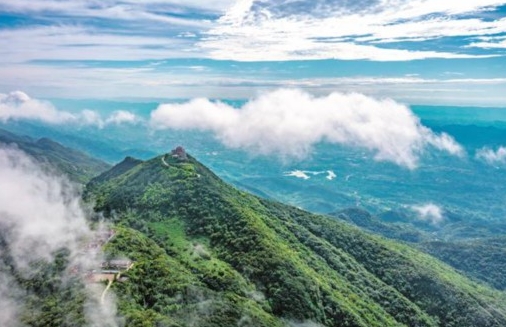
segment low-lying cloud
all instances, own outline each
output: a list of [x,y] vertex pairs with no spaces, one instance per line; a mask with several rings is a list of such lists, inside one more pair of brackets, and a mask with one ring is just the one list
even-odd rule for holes
[[15,91],[7,94],[0,94],[0,122],[5,122],[13,120],[33,120],[55,125],[68,124],[95,126],[101,128],[111,124],[117,125],[124,124],[135,124],[143,120],[129,111],[121,110],[112,112],[107,118],[103,118],[97,111],[86,109],[76,113],[59,110],[49,102],[32,98],[22,91]]
[[486,147],[478,150],[476,153],[476,158],[483,160],[489,164],[493,165],[498,164],[502,164],[506,163],[506,147],[502,146],[501,146],[495,150]]
[[356,93],[345,94],[335,92],[327,96],[317,97],[303,91],[294,89],[280,89],[272,92],[265,93],[237,108],[221,102],[216,102],[201,98],[178,104],[163,104],[151,113],[151,125],[159,129],[170,129],[211,131],[226,146],[232,148],[240,148],[257,154],[276,155],[282,158],[294,158],[301,159],[310,154],[313,146],[320,142],[324,142],[366,149],[373,152],[376,160],[393,162],[399,165],[412,169],[417,167],[421,155],[429,148],[437,149],[453,155],[463,155],[464,150],[452,137],[445,133],[437,134],[421,124],[419,118],[406,106],[389,99],[377,99]]
[[139,117],[138,117],[134,114],[128,111],[120,110],[119,111],[115,111],[105,120],[105,124],[114,124],[118,125],[126,123],[130,124],[134,124],[138,122],[139,122]]
[[442,208],[432,203],[429,203],[421,205],[415,205],[410,208],[417,213],[417,218],[421,220],[429,222],[436,225],[443,221],[444,217]]
[[57,110],[50,102],[30,98],[26,93],[19,91],[15,91],[8,94],[0,94],[0,121],[19,120],[25,119],[42,121],[47,123],[56,124],[64,123],[75,120],[75,116],[70,113]]
[[[17,274],[29,279],[36,271],[35,263],[44,262],[53,263],[56,250],[68,249],[69,266],[82,267],[83,272],[96,267],[100,261],[100,253],[83,252],[87,240],[92,239],[94,232],[89,229],[85,214],[81,206],[79,194],[69,182],[36,163],[35,161],[16,148],[0,146],[0,236],[1,242],[0,253],[7,251]],[[19,326],[19,313],[23,311],[23,304],[28,294],[17,285],[10,269],[2,269],[0,264],[0,303],[2,307],[0,326]],[[87,317],[89,326],[106,326],[103,322],[108,321],[107,326],[114,326],[115,310],[104,311],[102,307],[95,307]],[[97,303],[95,293],[87,291],[88,303]],[[115,308],[114,303],[108,303],[110,308]]]
[[7,227],[10,231],[8,241],[14,259],[18,267],[26,267],[29,263],[39,259],[50,259],[54,251],[63,247],[69,248],[73,254],[77,251],[76,246],[81,238],[86,237],[89,232],[80,204],[78,196],[71,186],[46,172],[38,167],[33,160],[14,148],[0,148],[0,179],[2,187],[0,189],[0,221],[3,227]]
[[285,171],[284,176],[289,176],[299,178],[306,180],[310,179],[310,178],[306,173],[306,172],[299,170],[293,170],[295,171],[286,172]]
[[290,177],[294,177],[302,179],[307,180],[311,178],[310,175],[315,176],[326,174],[325,178],[330,181],[331,181],[337,177],[337,175],[331,170],[323,171],[319,171],[297,170],[292,170],[294,171],[290,171],[284,172],[283,176]]
[[289,327],[322,327],[324,326],[320,324],[312,321],[307,320],[309,321],[300,322],[290,321],[286,321]]
[[338,176],[333,172],[335,171],[329,170],[328,169],[326,179],[328,180],[332,180],[336,178]]

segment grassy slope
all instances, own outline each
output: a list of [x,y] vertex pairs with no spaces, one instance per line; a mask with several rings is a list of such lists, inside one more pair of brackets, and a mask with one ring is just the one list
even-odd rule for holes
[[250,318],[254,321],[248,325],[269,326],[283,325],[287,321],[312,321],[328,326],[506,326],[505,300],[501,294],[473,283],[439,261],[407,246],[367,234],[345,223],[258,198],[230,187],[193,159],[184,163],[168,157],[169,167],[163,166],[161,156],[134,166],[122,174],[112,174],[110,178],[100,177],[88,185],[88,197],[96,201],[96,209],[103,211],[123,227],[118,237],[111,245],[110,251],[128,256],[140,262],[132,269],[130,282],[116,285],[122,311],[133,326],[150,317],[170,317],[170,324],[193,325],[188,316],[198,317],[197,326],[236,326]]

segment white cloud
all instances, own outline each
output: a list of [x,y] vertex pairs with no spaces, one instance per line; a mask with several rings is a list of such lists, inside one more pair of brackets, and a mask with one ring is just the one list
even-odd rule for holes
[[212,131],[223,144],[232,148],[240,148],[260,154],[269,155],[276,155],[282,158],[303,158],[309,154],[316,143],[323,142],[365,148],[374,153],[376,160],[389,161],[412,169],[417,166],[419,158],[427,148],[433,147],[454,155],[463,155],[463,149],[447,134],[436,134],[421,124],[419,120],[406,106],[389,99],[376,99],[357,93],[346,94],[334,92],[327,96],[315,97],[303,91],[291,89],[280,89],[275,91],[264,93],[237,109],[220,102],[212,102],[206,99],[196,99],[182,104],[163,104],[151,113],[151,123],[155,128],[192,129]]
[[[92,1],[84,0],[61,1],[47,0],[18,0],[0,3],[0,8],[10,11],[21,12],[26,12],[49,11],[63,13],[70,15],[82,15],[96,17],[101,11],[105,11],[117,8],[125,10],[129,9],[132,12],[144,10],[151,8],[159,8],[156,6],[181,6],[210,11],[219,12],[228,9],[234,2],[234,0],[209,0],[205,1],[197,0],[151,0],[135,1],[131,0],[121,1],[106,1],[98,5]],[[178,9],[172,8],[176,11]]]
[[[85,109],[80,114],[81,119],[80,122],[84,125],[94,125],[100,128],[104,128],[104,123],[99,113],[91,110]],[[76,117],[77,120],[77,116],[73,116]]]
[[95,126],[102,128],[110,124],[133,124],[142,120],[134,114],[123,110],[115,111],[108,117],[104,120],[100,114],[96,111],[85,109],[78,113],[74,113],[58,110],[49,102],[30,98],[26,93],[19,91],[15,91],[8,94],[0,94],[0,121],[5,122],[11,120],[35,120],[50,124],[65,124],[88,125]]
[[123,110],[119,110],[112,112],[109,116],[104,119],[101,114],[93,110],[86,109],[75,115],[76,119],[74,122],[82,125],[95,126],[99,128],[103,128],[109,125],[117,125],[132,124],[136,124],[142,121],[142,119],[133,113],[128,111]]
[[315,176],[326,174],[325,178],[330,181],[336,178],[337,177],[333,170],[322,171],[318,171],[298,170],[292,170],[294,171],[290,171],[284,172],[284,174],[282,175],[289,177],[294,177],[302,179],[307,180],[311,178],[310,175]]
[[[301,39],[297,40],[295,36],[280,35],[278,40],[274,41],[248,38],[247,33],[246,34],[224,40],[205,41],[201,44],[202,48],[208,50],[212,58],[220,60],[257,61],[279,61],[302,60],[320,60],[327,59],[350,60],[395,61],[407,61],[434,58],[454,59],[477,58],[485,58],[495,56],[493,55],[477,55],[459,54],[446,52],[409,50],[380,48],[372,45],[361,45],[350,42],[338,42],[332,43],[324,42],[320,42],[308,39]],[[261,51],[266,48],[265,52]]]
[[77,252],[77,246],[81,238],[88,236],[89,232],[77,193],[72,189],[71,185],[41,170],[31,159],[18,150],[0,147],[0,178],[2,185],[0,192],[0,217],[3,228],[11,229],[9,241],[12,253],[18,267],[23,267],[37,259],[51,259],[53,251],[63,247],[69,248],[75,256]]
[[[5,62],[20,62],[43,59],[54,60],[131,60],[200,57],[246,61],[321,59],[365,59],[381,61],[397,61],[430,58],[477,58],[481,56],[456,52],[385,48],[377,47],[378,43],[402,41],[421,41],[444,37],[458,37],[491,35],[506,32],[505,18],[489,21],[476,18],[462,18],[457,15],[474,13],[506,3],[492,0],[471,1],[464,4],[449,2],[442,4],[434,0],[382,1],[366,6],[350,6],[348,2],[335,2],[323,5],[316,1],[313,6],[309,0],[303,4],[311,10],[296,10],[300,3],[269,1],[242,0],[188,1],[109,1],[100,5],[86,1],[37,1],[20,0],[0,3],[0,10],[38,15],[43,12],[49,21],[54,18],[54,25],[12,28],[0,30],[0,54]],[[176,15],[188,11],[186,6],[216,14],[224,13],[218,21],[206,18],[183,18],[191,15]],[[106,29],[93,23],[89,18],[114,20],[122,22]],[[66,24],[60,21],[63,16],[68,22],[79,18],[80,24]],[[165,11],[173,12],[175,15],[160,14]]]
[[474,42],[468,45],[468,47],[475,47],[489,49],[495,48],[502,49],[506,48],[506,40],[501,40],[503,41],[487,42]]
[[428,204],[418,205],[412,206],[411,209],[417,213],[418,217],[418,219],[425,221],[427,221],[433,224],[438,224],[443,221],[445,217],[444,217],[442,208],[432,203],[426,203]]
[[[245,98],[268,86],[320,88],[322,93],[331,91],[322,79],[301,79],[296,69],[288,73],[278,71],[257,73],[232,69],[209,62],[206,67],[193,63],[184,71],[171,71],[170,65],[158,66],[147,64],[143,60],[163,60],[173,58],[203,58],[251,61],[335,58],[349,60],[402,61],[429,58],[471,58],[496,55],[497,51],[477,50],[469,47],[503,47],[504,38],[497,36],[506,32],[506,19],[481,19],[480,11],[506,2],[489,0],[460,3],[428,0],[374,1],[365,6],[362,1],[242,1],[223,0],[201,1],[108,1],[99,4],[88,1],[20,0],[0,3],[0,10],[27,14],[28,24],[0,29],[0,90],[19,89],[54,98],[87,96],[101,98],[129,96],[158,97],[162,94],[177,98],[205,96],[215,98]],[[361,92],[373,95],[379,94],[414,103],[424,103],[436,101],[432,93],[443,89],[435,85],[418,97],[399,91],[405,84],[452,83],[501,83],[500,79],[480,79],[466,73],[470,80],[441,81],[428,79],[374,78],[358,77],[328,80],[340,90]],[[490,92],[493,96],[474,95],[468,100],[469,92],[455,92],[450,100],[444,98],[441,103],[500,105],[505,103],[504,90],[481,87],[481,92]],[[199,19],[171,22],[160,12],[181,10],[186,14],[190,13],[186,5],[196,8]],[[441,37],[461,37],[459,42],[446,42],[442,49],[429,41]],[[47,25],[30,24],[30,15],[47,19]],[[95,23],[104,17],[115,22],[106,28]],[[124,60],[141,68],[129,68],[110,62]],[[354,86],[378,83],[372,93],[369,88]],[[231,8],[218,20],[213,19],[226,9]],[[383,82],[395,85],[389,89],[383,86]],[[417,41],[429,40],[421,48]],[[104,61],[89,65],[86,60]],[[393,46],[384,43],[406,41]],[[328,74],[315,69],[314,75]],[[392,66],[388,76],[398,68]],[[299,10],[301,5],[311,10]],[[341,82],[354,84],[342,86]]]
[[307,180],[311,178],[306,174],[306,172],[299,170],[293,170],[295,171],[286,172],[285,171],[284,176],[291,176],[302,179]]
[[20,325],[18,321],[19,311],[18,300],[21,295],[19,290],[16,286],[16,283],[13,278],[9,275],[0,270],[0,305],[2,309],[2,313],[0,315],[0,326],[15,327],[19,327]]
[[138,117],[134,114],[128,111],[122,110],[117,110],[119,111],[115,111],[106,119],[105,123],[108,124],[115,124],[117,125],[126,123],[130,124],[134,124],[138,122],[139,121],[139,117]]
[[41,26],[6,29],[0,29],[0,54],[4,63],[20,63],[37,60],[136,60],[193,57],[197,55],[191,51],[192,41],[181,37],[153,33],[146,35],[140,35],[133,33],[115,33],[110,30],[103,31],[92,26],[59,25],[50,26]]
[[[50,263],[54,261],[54,251],[64,248],[69,250],[69,267],[80,265],[84,271],[97,267],[101,261],[99,253],[90,253],[82,251],[86,241],[93,237],[93,232],[89,229],[86,216],[81,206],[80,196],[74,187],[66,180],[53,174],[46,168],[40,166],[32,159],[19,150],[9,147],[0,147],[0,180],[2,184],[0,191],[0,226],[2,241],[6,243],[15,271],[28,279],[37,272],[32,263],[42,261]],[[22,292],[8,271],[3,269],[0,273],[0,304],[2,304],[2,313],[0,319],[1,326],[21,326],[18,315],[21,310],[20,304],[30,295],[26,290]],[[106,307],[112,310],[107,312],[95,305],[86,317],[90,326],[99,326],[105,323],[115,326],[115,305],[109,302]],[[97,303],[95,294],[87,292],[89,305]]]
[[[382,1],[366,6],[350,6],[349,2],[336,1],[323,5],[319,2],[263,1],[248,0],[182,1],[109,1],[99,5],[89,1],[19,0],[0,3],[0,10],[36,15],[43,13],[50,22],[54,18],[54,25],[12,28],[0,30],[0,54],[6,62],[20,62],[43,59],[56,60],[131,60],[199,57],[245,61],[339,59],[364,59],[382,61],[397,61],[430,58],[478,58],[482,56],[457,52],[385,48],[377,47],[378,43],[401,41],[424,41],[442,37],[491,35],[506,32],[505,19],[487,21],[477,18],[462,18],[457,15],[474,13],[506,3],[502,1],[470,1],[463,4],[452,2],[441,4],[434,0]],[[185,18],[193,15],[180,15],[189,11],[183,7],[192,7],[196,11],[211,12],[215,15],[223,13],[220,19],[198,18]],[[121,24],[112,24],[106,29],[92,22],[97,19],[119,20]],[[310,10],[297,10],[301,3]],[[79,24],[64,22],[79,19]],[[161,14],[165,11],[176,13],[172,15]]]
[[[471,1],[464,4],[431,0],[398,1],[388,0],[362,7],[358,6],[351,7],[348,2],[335,2],[323,6],[316,2],[311,6],[308,2],[304,2],[304,10],[297,10],[298,6],[288,2],[269,2],[246,0],[240,1],[218,20],[218,24],[206,33],[207,37],[198,44],[216,59],[231,59],[243,61],[340,59],[345,60],[367,59],[378,61],[398,61],[431,58],[478,58],[483,56],[452,52],[383,48],[378,47],[373,43],[384,43],[402,41],[422,41],[445,37],[460,37],[497,34],[506,32],[505,18],[489,21],[476,18],[464,18],[457,16],[463,14],[472,14],[496,6],[502,5],[506,1]],[[361,45],[357,42],[370,42]]]
[[[77,18],[100,18],[121,20],[128,21],[151,21],[155,23],[165,23],[169,28],[172,25],[189,27],[194,26],[201,27],[207,24],[203,21],[195,20],[191,18],[178,17],[175,15],[167,15],[161,14],[157,11],[170,9],[172,13],[179,13],[184,12],[183,4],[193,6],[203,10],[210,9],[214,12],[218,13],[225,9],[227,0],[219,0],[207,2],[208,6],[203,5],[202,2],[199,7],[196,1],[191,1],[184,3],[181,1],[109,1],[100,5],[86,0],[61,1],[43,0],[44,1],[36,0],[32,1],[28,0],[18,0],[18,1],[6,3],[0,3],[0,10],[11,12],[28,13],[56,13],[63,16]],[[175,8],[179,6],[182,8]]]
[[20,91],[15,91],[8,94],[0,94],[0,121],[4,122],[10,120],[28,119],[41,121],[54,124],[58,124],[68,122],[74,120],[75,118],[72,114],[65,112],[58,111],[57,109],[48,102],[32,99],[26,94]]
[[290,321],[286,321],[289,327],[322,327],[324,326],[316,322],[311,321],[307,320],[309,321],[300,322]]
[[481,159],[492,165],[497,164],[501,164],[506,163],[506,147],[501,146],[495,150],[485,147],[481,149],[479,149],[476,153],[476,158]]

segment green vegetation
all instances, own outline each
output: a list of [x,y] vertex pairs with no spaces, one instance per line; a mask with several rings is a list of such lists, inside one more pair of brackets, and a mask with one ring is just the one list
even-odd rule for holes
[[242,291],[253,287],[238,274],[227,264],[214,258],[208,253],[196,251],[194,246],[181,239],[177,246],[183,246],[177,255],[170,256],[156,243],[141,233],[128,228],[120,227],[116,237],[107,246],[107,251],[114,256],[124,255],[135,260],[135,266],[124,275],[128,277],[128,282],[114,284],[114,288],[119,300],[119,310],[125,317],[127,326],[155,326],[161,323],[165,326],[184,326],[188,325],[205,326],[219,326],[234,325],[242,319],[246,319],[256,326],[281,326],[281,321],[263,311],[263,300],[254,300],[249,294]]
[[192,158],[183,162],[166,155],[164,164],[161,157],[113,169],[88,183],[85,198],[95,203],[96,209],[117,225],[117,235],[106,247],[111,256],[125,256],[137,262],[127,274],[128,281],[113,286],[119,300],[119,310],[129,326],[282,326],[290,322],[313,322],[328,326],[506,326],[506,300],[503,294],[472,282],[441,262],[409,246],[370,235],[349,224],[253,196],[229,186]]
[[419,242],[427,237],[423,232],[412,227],[406,224],[394,223],[395,222],[386,223],[376,216],[374,216],[367,211],[357,208],[350,208],[329,214],[331,216],[348,222],[377,234],[393,239],[409,242]]
[[449,242],[434,241],[420,244],[420,248],[459,270],[464,274],[475,279],[481,280],[500,290],[506,290],[506,237],[496,237],[498,238],[481,239],[469,241]]
[[[0,275],[3,283],[9,282],[9,294],[16,296],[13,300],[20,306],[19,319],[23,326],[44,327],[60,327],[85,326],[84,304],[86,300],[84,286],[76,276],[68,276],[65,272],[68,265],[68,251],[62,250],[54,254],[55,259],[52,263],[44,262],[34,262],[29,269],[30,274],[22,273],[16,269],[8,247],[4,241],[5,234],[0,231]],[[5,276],[13,276],[11,281],[4,280]],[[13,308],[1,308],[7,311]],[[2,300],[7,296],[2,293]]]
[[58,143],[46,138],[35,140],[27,136],[19,136],[2,129],[0,129],[0,143],[9,145],[14,144],[19,148],[39,161],[43,163],[48,164],[58,171],[64,173],[73,181],[81,183],[85,183],[99,174],[110,168],[110,165],[100,160],[91,157],[79,151],[65,147]]
[[[454,217],[450,217],[454,220],[443,226],[437,226],[422,222],[418,222],[415,229],[411,223],[414,218],[402,213],[389,211],[376,216],[364,210],[356,208],[348,208],[329,215],[333,217],[353,224],[371,232],[391,239],[409,242],[419,249],[434,256],[458,270],[469,278],[483,282],[501,291],[506,290],[506,237],[498,237],[478,238],[478,235],[499,235],[503,233],[504,226],[502,222],[478,222],[468,223],[464,229]],[[446,241],[437,240],[440,238]],[[438,233],[434,236],[433,232]]]

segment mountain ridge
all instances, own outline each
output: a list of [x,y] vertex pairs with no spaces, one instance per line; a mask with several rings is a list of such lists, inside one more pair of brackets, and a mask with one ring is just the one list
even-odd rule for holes
[[83,152],[70,148],[64,146],[57,142],[45,137],[38,139],[34,139],[28,136],[21,136],[0,128],[0,144],[10,145],[14,144],[20,149],[34,158],[38,161],[49,165],[65,174],[72,180],[79,183],[85,183],[95,176],[111,168],[110,165]]

